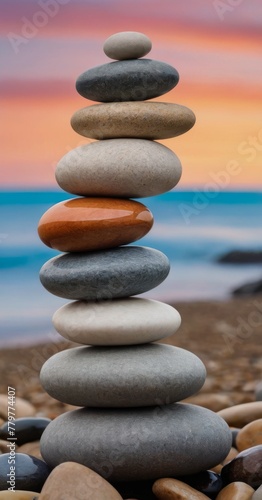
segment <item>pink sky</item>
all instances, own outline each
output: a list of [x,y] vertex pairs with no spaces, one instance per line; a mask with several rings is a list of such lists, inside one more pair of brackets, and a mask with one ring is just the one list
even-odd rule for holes
[[[174,90],[158,99],[167,102],[177,102],[192,108],[198,119],[193,130],[183,136],[162,142],[177,153],[181,160],[184,169],[180,187],[208,184],[220,171],[227,171],[232,161],[238,166],[230,177],[227,188],[260,186],[262,146],[261,103],[262,67],[261,63],[262,5],[260,0],[234,2],[230,0],[224,1],[225,11],[218,11],[218,2],[214,1],[144,0],[106,0],[80,1],[52,0],[56,13],[52,16],[45,13],[44,8],[48,1],[17,0],[11,2],[3,0],[0,20],[1,38],[2,75],[0,80],[2,117],[1,124],[1,136],[2,166],[0,176],[1,186],[50,186],[55,187],[54,170],[56,163],[63,154],[86,141],[70,129],[70,117],[76,109],[91,104],[76,93],[74,86],[76,77],[86,69],[110,61],[102,52],[103,41],[114,32],[127,30],[142,31],[152,39],[153,49],[148,57],[164,61],[176,67],[180,74],[180,83]],[[36,26],[42,20],[44,27]]]

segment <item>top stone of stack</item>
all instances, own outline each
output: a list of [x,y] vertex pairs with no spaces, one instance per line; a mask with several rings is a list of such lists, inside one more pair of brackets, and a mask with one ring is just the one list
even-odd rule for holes
[[116,60],[122,60],[135,59],[140,58],[146,55],[150,52],[152,47],[152,43],[150,39],[142,33],[138,32],[127,31],[129,32],[121,32],[114,34],[107,39],[104,44],[103,49],[105,54],[110,58]]
[[176,69],[170,65],[156,60],[140,59],[150,51],[152,45],[150,40],[145,34],[134,32],[123,32],[114,34],[105,41],[104,48],[105,54],[116,61],[97,66],[86,71],[79,76],[76,82],[76,89],[79,94],[85,98],[98,102],[137,101],[142,101],[161,96],[174,88],[177,84],[179,80],[179,75]]

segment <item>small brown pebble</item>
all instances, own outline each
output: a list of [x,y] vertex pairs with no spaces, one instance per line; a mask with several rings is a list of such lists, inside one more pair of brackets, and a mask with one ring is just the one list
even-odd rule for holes
[[262,444],[262,418],[260,419],[254,420],[254,421],[248,424],[240,430],[237,436],[236,441],[237,448],[240,452],[248,448]]
[[99,475],[90,469],[77,463],[71,462],[65,462],[54,468],[45,483],[38,500],[105,500],[122,500],[122,498],[115,488]]
[[169,478],[164,478],[156,481],[153,486],[152,490],[156,497],[160,500],[206,500],[210,498],[203,494],[192,488],[188,485],[178,480]]
[[17,452],[22,453],[28,454],[43,460],[40,450],[40,441],[35,441],[27,443],[26,443],[20,446],[17,450]]
[[250,500],[254,497],[253,496],[255,490],[251,487],[245,483],[241,482],[235,482],[228,485],[220,491],[220,492],[216,498],[216,500]]
[[26,500],[38,500],[39,496],[39,493],[28,491],[16,490],[14,491],[1,491],[0,494],[0,500]]
[[262,401],[260,402],[253,402],[232,406],[234,407],[227,408],[218,412],[218,415],[222,417],[230,426],[240,427],[241,428],[253,421],[262,418]]
[[[15,400],[15,417],[18,418],[22,417],[33,416],[36,414],[36,410],[33,405],[24,399],[20,398],[21,397],[16,397]],[[7,419],[8,415],[8,398],[7,394],[0,394],[0,417],[4,419]]]
[[232,405],[232,400],[230,396],[223,394],[203,393],[201,393],[194,396],[192,396],[184,400],[184,402],[192,404],[194,404],[207,408],[215,412],[217,412]]

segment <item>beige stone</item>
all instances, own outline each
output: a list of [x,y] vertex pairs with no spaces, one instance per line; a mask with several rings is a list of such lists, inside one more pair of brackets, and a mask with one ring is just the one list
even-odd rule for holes
[[58,163],[55,174],[57,182],[62,189],[71,193],[83,196],[95,196],[129,198],[135,198],[153,196],[163,193],[172,189],[180,180],[182,169],[180,161],[173,151],[158,142],[141,139],[123,138],[98,141],[80,146],[68,152]]
[[258,419],[251,422],[241,429],[238,434],[236,440],[236,444],[239,451],[242,451],[248,448],[262,444],[262,419]]
[[201,393],[186,399],[184,402],[192,404],[194,404],[207,408],[215,412],[217,412],[231,405],[232,403],[231,397],[229,395],[223,394],[203,393]]
[[54,469],[53,470],[45,483],[38,500],[106,500],[122,500],[122,498],[116,490],[104,479],[99,475],[90,469],[82,465],[72,462],[66,462],[61,464]]
[[195,115],[189,108],[177,104],[161,102],[141,102],[134,101],[130,102],[116,102],[92,105],[81,109],[75,112],[71,120],[72,128],[78,133],[86,137],[102,140],[102,139],[123,138],[162,139],[166,139],[180,135],[192,128],[195,122]]
[[247,484],[242,482],[235,482],[228,485],[220,491],[220,492],[216,498],[216,500],[251,500],[254,492],[253,488]]
[[19,447],[19,448],[17,451],[17,452],[31,455],[40,459],[42,459],[42,456],[40,450],[40,441],[31,441],[33,442],[26,443]]
[[15,490],[14,492],[10,491],[1,491],[0,494],[0,500],[38,500],[39,496],[39,493],[35,492],[19,490]]
[[160,500],[205,500],[209,498],[181,481],[174,479],[168,478],[164,478],[156,481],[153,486],[152,490],[156,497]]
[[115,33],[105,40],[103,48],[105,54],[112,59],[119,60],[124,60],[131,59],[140,58],[148,54],[152,47],[152,42],[144,33],[128,31],[124,32]]
[[[16,397],[14,401],[15,417],[18,418],[22,417],[33,416],[36,414],[36,410],[33,405],[24,399],[20,398],[21,397]],[[7,419],[8,413],[8,398],[7,394],[0,394],[0,417],[4,419]]]
[[253,402],[236,405],[232,407],[224,409],[218,412],[218,415],[222,417],[228,424],[229,426],[233,426],[241,428],[253,421],[262,418],[262,401],[260,402]]

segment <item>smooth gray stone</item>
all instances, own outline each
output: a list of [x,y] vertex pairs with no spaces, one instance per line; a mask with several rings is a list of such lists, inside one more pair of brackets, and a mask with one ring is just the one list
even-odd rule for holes
[[125,101],[141,101],[160,96],[166,93],[176,86],[179,80],[179,75],[176,69],[166,63],[149,59],[132,59],[109,63],[89,69],[78,77],[76,83],[76,88],[79,94],[88,99],[100,102]]
[[43,433],[41,440],[41,452],[44,459],[52,468],[65,461],[74,461],[89,467],[110,481],[154,479],[196,473],[200,471],[209,469],[221,462],[227,455],[231,447],[232,440],[230,430],[224,420],[216,414],[207,409],[187,404],[176,403],[171,405],[154,407],[130,409],[96,409],[86,408],[65,413],[51,422]]
[[78,347],[57,353],[46,361],[41,369],[40,378],[43,387],[53,398],[68,404],[79,406],[98,407],[133,407],[169,404],[184,399],[200,390],[205,381],[206,370],[201,360],[192,353],[180,348],[168,345],[151,343],[138,346],[96,347]]
[[66,254],[52,258],[44,264],[40,271],[40,280],[44,287],[51,293],[60,297],[76,300],[99,300],[126,297],[143,293],[159,285],[168,275],[170,268],[169,260],[162,252],[147,247],[127,246],[101,251],[73,254]]

